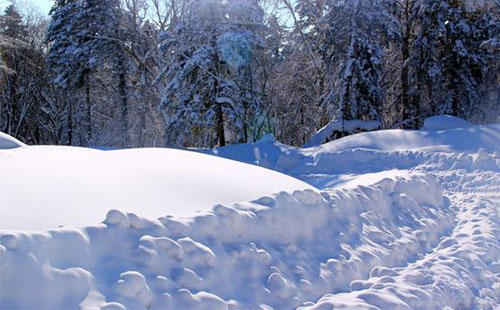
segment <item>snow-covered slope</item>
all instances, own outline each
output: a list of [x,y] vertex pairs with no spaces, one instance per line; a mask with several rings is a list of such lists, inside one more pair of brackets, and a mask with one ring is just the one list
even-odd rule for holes
[[436,131],[453,129],[460,128],[464,128],[473,126],[474,125],[463,119],[457,117],[446,115],[438,115],[440,116],[435,116],[427,118],[424,122],[424,125],[421,130],[428,131]]
[[424,127],[420,131],[402,130],[386,130],[374,131],[350,136],[321,145],[313,143],[308,144],[308,148],[316,146],[321,147],[323,152],[332,152],[358,148],[371,149],[383,151],[396,151],[428,148],[426,150],[443,151],[451,150],[458,151],[472,151],[476,150],[480,147],[485,147],[490,151],[500,150],[498,143],[493,143],[500,138],[500,125],[474,126],[465,120],[455,117],[444,115],[427,118],[424,123]]
[[[500,152],[500,124],[473,126],[463,120],[446,116],[437,116],[429,119],[426,123],[431,130],[412,131],[408,130],[384,130],[362,133],[350,136],[315,147],[307,148],[296,148],[282,144],[269,137],[254,143],[233,145],[213,150],[198,150],[201,152],[265,167],[279,171],[305,181],[319,188],[335,186],[340,186],[362,174],[382,173],[376,177],[381,177],[388,170],[406,170],[430,161],[438,163],[443,167],[451,168],[469,164],[456,162],[445,153],[449,154],[486,152],[491,153]],[[448,130],[436,130],[444,127]],[[438,126],[439,120],[443,123]]]
[[[257,143],[231,146],[205,152],[277,169],[316,186],[320,191],[309,189],[268,194],[252,201],[220,204],[204,212],[188,217],[143,218],[131,213],[110,211],[102,224],[77,228],[55,229],[43,232],[0,231],[0,308],[186,309],[365,309],[376,310],[399,309],[437,310],[446,309],[500,309],[500,187],[499,124],[430,132],[378,131],[381,142],[369,140],[373,133],[366,133],[332,142],[319,147],[300,149],[280,144],[269,137]],[[405,141],[402,137],[394,144],[388,143],[402,134],[413,138]]]
[[69,226],[82,226],[98,224],[110,209],[118,209],[125,212],[133,212],[152,219],[170,214],[179,216],[192,214],[196,211],[210,208],[215,204],[250,200],[281,191],[289,191],[314,188],[303,182],[280,173],[246,164],[187,151],[168,149],[138,149],[114,151],[102,151],[82,148],[46,146],[30,146],[7,150],[0,150],[0,225],[0,229],[9,229],[34,230],[55,228],[60,225]]
[[377,131],[354,135],[319,146],[323,152],[334,152],[349,149],[361,148],[384,151],[395,151],[424,149],[428,151],[474,151],[481,147],[485,148],[489,151],[500,151],[500,146],[497,142],[500,137],[500,125],[479,126],[474,126],[463,128],[456,128],[439,131],[429,131],[391,130]]
[[[4,307],[38,307],[63,309],[79,305],[110,307],[109,302],[116,302],[132,309],[149,308],[160,309],[226,309],[231,306],[240,309],[265,309],[264,304],[275,309],[286,309],[299,306],[305,302],[317,300],[326,293],[346,289],[353,279],[364,279],[375,266],[398,266],[438,244],[439,240],[453,225],[449,203],[442,195],[442,190],[434,178],[422,175],[407,178],[389,179],[369,187],[328,191],[321,195],[312,191],[301,191],[268,196],[254,202],[230,206],[217,206],[208,214],[197,216],[186,222],[175,218],[162,218],[158,221],[151,221],[124,214],[111,214],[103,225],[81,229],[54,230],[42,233],[7,233],[2,236],[1,259],[2,280],[9,284],[2,287],[0,298]],[[427,192],[426,196],[420,197],[419,192]],[[37,294],[24,294],[33,290]]]
[[319,130],[303,147],[308,147],[320,145],[326,142],[329,137],[336,131],[351,133],[363,131],[373,131],[381,128],[381,123],[378,121],[369,121],[354,120],[350,121],[333,121],[328,124]]
[[0,150],[3,149],[9,149],[25,146],[23,143],[12,137],[4,133],[0,132]]

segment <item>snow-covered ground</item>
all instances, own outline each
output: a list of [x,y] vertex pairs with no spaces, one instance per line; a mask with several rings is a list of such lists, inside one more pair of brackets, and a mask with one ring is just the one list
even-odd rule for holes
[[234,161],[182,150],[166,149],[137,149],[113,151],[103,151],[83,148],[46,146],[26,146],[5,150],[0,149],[0,204],[0,229],[35,230],[56,228],[61,225],[75,227],[99,223],[110,209],[118,209],[124,212],[132,212],[148,218],[155,218],[168,215],[185,216],[200,210],[209,209],[215,204],[250,200],[281,191],[313,189],[310,185],[281,173]]
[[[359,134],[319,146],[302,149],[283,145],[268,137],[256,143],[230,146],[212,151],[200,151],[273,169],[298,180],[282,179],[290,187],[282,186],[279,179],[261,198],[246,197],[240,202],[226,200],[212,208],[198,207],[206,211],[186,217],[163,216],[156,219],[152,216],[143,217],[115,210],[108,213],[102,224],[89,223],[79,228],[60,228],[37,232],[5,230],[0,233],[0,308],[187,309],[500,309],[500,125],[477,126],[439,116],[427,123],[424,131],[393,130]],[[0,174],[9,171],[8,177],[29,179],[33,175],[47,173],[51,168],[38,172],[29,155],[21,156],[29,147],[0,151]],[[179,157],[167,152],[150,156],[137,151],[97,152],[100,163],[107,154],[113,158],[101,167],[113,171],[112,163],[128,156],[152,162],[150,169],[163,155],[170,158],[170,167],[178,165]],[[75,159],[62,159],[73,150],[42,148],[32,152],[52,152],[62,166],[90,161],[88,151],[76,150]],[[0,191],[1,212],[8,212],[10,203],[27,199],[34,186],[44,186],[38,183],[14,183],[24,195],[6,202],[1,190],[11,183],[3,181]],[[185,179],[197,179],[199,166],[190,167],[182,166],[176,174],[187,190],[192,185]],[[133,174],[104,175],[90,175],[100,184],[137,176]],[[32,168],[26,170],[8,169],[5,163],[15,158]],[[66,201],[64,195],[51,197],[56,211]],[[146,186],[154,186],[156,179],[169,174],[166,167],[161,174],[148,169],[155,177]],[[145,165],[140,161],[130,159],[125,167],[137,172],[136,165]],[[135,199],[133,212],[141,213],[144,204]],[[207,155],[192,153],[198,155],[190,164],[195,165],[198,160],[208,162]],[[45,181],[54,182],[62,169],[49,174]],[[299,179],[314,186],[293,191],[295,186],[304,186]],[[178,195],[181,210],[183,195],[195,195],[188,191]],[[166,200],[156,206],[170,205],[168,197],[154,196]],[[101,194],[94,187],[86,196]],[[65,174],[70,183],[80,178]],[[144,177],[137,177],[134,184],[142,184]],[[236,169],[226,173],[236,178]],[[215,198],[224,200],[226,193],[222,193]],[[225,186],[232,187],[230,177]],[[137,188],[134,196],[141,197]]]

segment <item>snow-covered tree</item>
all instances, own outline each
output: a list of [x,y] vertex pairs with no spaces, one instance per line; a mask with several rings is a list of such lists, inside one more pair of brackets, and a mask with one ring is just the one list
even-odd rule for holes
[[[325,63],[320,54],[321,42],[320,34],[324,31],[327,26],[325,15],[328,11],[327,1],[319,0],[300,0],[296,1],[282,0],[288,14],[293,22],[293,27],[291,31],[285,31],[282,41],[282,47],[280,55],[282,59],[274,74],[277,91],[275,120],[276,124],[276,137],[287,143],[298,145],[304,144],[317,129],[327,124],[331,118],[327,111],[327,105],[322,105],[327,85],[328,74]],[[285,25],[291,21],[283,21]]]
[[0,30],[3,36],[5,36],[16,39],[24,39],[28,36],[27,27],[23,21],[21,16],[15,6],[11,4],[5,9],[4,14],[0,19]]
[[418,16],[422,4],[422,0],[388,0],[385,2],[388,11],[394,18],[396,25],[394,29],[396,35],[385,44],[384,74],[385,78],[385,82],[384,89],[386,96],[384,107],[384,120],[385,126],[393,126],[417,129],[419,126],[420,110],[419,87],[415,69],[419,64],[416,58],[417,54],[414,49],[415,37],[420,26]]
[[0,49],[0,75],[1,79],[0,84],[2,92],[1,96],[0,109],[2,113],[0,115],[0,131],[3,131],[14,136],[18,136],[19,127],[23,120],[22,104],[19,102],[22,95],[18,86],[25,69],[22,61],[22,57],[28,55],[29,50],[25,41],[27,34],[27,27],[23,22],[21,16],[13,4],[6,8],[3,16],[0,16],[0,36],[1,40]]
[[[381,1],[375,0],[354,0],[352,1],[333,1],[325,18],[326,27],[321,33],[321,40],[320,51],[327,68],[329,83],[324,101],[333,116],[333,122],[341,122],[353,120],[372,121],[380,121],[380,108],[383,101],[383,95],[381,81],[383,52],[380,43],[381,38],[392,35],[394,23]],[[345,129],[342,125],[343,130],[334,135],[342,136]]]
[[[267,92],[274,118],[276,138],[287,144],[300,145],[304,144],[317,129],[329,122],[329,118],[324,117],[324,110],[320,104],[325,75],[316,69],[312,64],[310,52],[302,40],[295,41],[296,36],[285,33],[282,38],[283,44],[277,48],[275,56],[277,63],[269,74],[269,84]],[[316,63],[322,67],[321,62]]]
[[416,47],[420,53],[421,79],[425,80],[430,93],[429,100],[430,104],[433,109],[433,114],[449,114],[467,118],[481,103],[480,87],[487,72],[489,59],[495,55],[481,48],[481,44],[487,40],[492,38],[499,28],[498,20],[487,10],[477,10],[468,5],[468,1],[458,0],[443,0],[437,1],[425,0],[421,12],[421,30],[417,38]]
[[67,143],[75,145],[152,146],[168,145],[205,147],[257,140],[268,132],[287,144],[302,145],[319,131],[313,140],[322,142],[356,132],[380,128],[419,128],[426,116],[445,113],[458,115],[477,123],[498,121],[500,46],[499,8],[497,0],[144,0],[56,0],[49,23],[18,0],[0,18],[0,129],[31,143]]
[[[124,46],[125,42],[122,39],[121,22],[122,14],[119,0],[58,0],[51,12],[52,19],[47,34],[47,41],[50,46],[48,57],[49,66],[54,75],[54,81],[64,89],[85,89],[86,123],[86,134],[87,144],[90,140],[92,133],[91,111],[92,107],[90,93],[92,75],[96,68],[103,68],[108,65],[116,72],[118,83],[117,87],[121,103],[121,116],[123,144],[128,146],[128,109],[127,98],[126,65]],[[73,109],[71,101],[68,105],[69,110]],[[72,115],[72,110],[67,115]]]
[[251,75],[251,65],[258,40],[256,30],[261,22],[260,9],[255,3],[243,0],[227,3],[217,0],[209,1],[193,1],[187,6],[184,18],[172,31],[164,31],[162,39],[162,47],[166,55],[170,60],[165,71],[158,77],[165,80],[166,85],[162,103],[166,121],[166,138],[169,144],[182,145],[193,143],[192,139],[196,136],[198,146],[225,145],[227,140],[226,133],[227,126],[233,127],[237,132],[232,133],[238,136],[245,136],[246,114],[255,111],[259,101],[251,97],[256,94],[248,87],[252,85],[247,74]]
[[[43,21],[36,23],[32,20],[27,24],[25,17],[20,15],[20,9],[15,5],[9,5],[5,11],[4,15],[0,17],[0,131],[7,133],[26,142],[35,144],[44,142],[53,143],[58,143],[58,138],[46,129],[50,127],[46,124],[51,120],[45,110],[51,91],[50,85],[45,73],[45,62],[44,47],[35,43],[37,31],[28,31],[32,28],[43,29]],[[56,123],[55,119],[51,119]]]
[[131,107],[129,115],[131,126],[130,125],[131,144],[137,146],[156,145],[158,142],[163,143],[163,119],[158,107],[161,95],[161,90],[157,85],[153,85],[153,82],[163,61],[158,52],[158,36],[159,30],[150,20],[150,13],[147,0],[124,0],[124,11],[123,18],[124,40],[126,40],[125,48],[128,60],[129,66],[128,78],[130,106]]

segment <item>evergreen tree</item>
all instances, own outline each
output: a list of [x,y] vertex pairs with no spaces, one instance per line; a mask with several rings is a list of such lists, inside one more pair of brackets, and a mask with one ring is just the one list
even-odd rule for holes
[[19,102],[19,90],[18,86],[20,74],[22,69],[23,63],[20,58],[26,47],[23,39],[27,33],[25,24],[24,26],[21,16],[13,5],[9,5],[5,10],[4,15],[0,17],[0,36],[2,40],[0,47],[0,66],[2,70],[0,71],[2,79],[1,84],[3,92],[2,101],[0,106],[2,111],[0,118],[0,130],[14,136],[18,135],[18,128],[21,121],[21,115]]
[[28,33],[27,30],[27,26],[23,22],[22,17],[17,10],[14,5],[10,4],[4,11],[4,15],[0,17],[0,33],[4,36],[8,37],[12,39],[21,39],[21,40],[26,38]]
[[28,27],[15,5],[9,5],[5,11],[5,15],[0,16],[0,130],[29,143],[38,143],[41,139],[44,119],[41,109],[44,102],[41,94],[47,83],[44,73],[44,55],[42,49],[32,43],[32,35],[28,32]]
[[[86,117],[86,139],[89,144],[92,135],[91,112],[92,106],[90,96],[91,80],[93,72],[98,68],[111,67],[117,75],[117,88],[121,102],[122,146],[127,146],[129,142],[128,131],[128,108],[127,97],[126,64],[123,35],[121,24],[122,13],[119,0],[58,0],[51,12],[52,19],[47,34],[47,41],[50,46],[48,57],[49,66],[54,75],[54,81],[64,90],[84,89],[85,95]],[[68,104],[69,127],[72,127],[73,102]]]
[[344,126],[344,121],[357,120],[369,121],[371,120],[380,121],[380,108],[383,101],[383,95],[381,81],[383,52],[379,42],[381,38],[386,38],[394,32],[394,22],[380,1],[374,0],[355,0],[351,1],[333,1],[325,18],[327,26],[321,34],[321,41],[320,50],[326,65],[329,78],[329,85],[324,104],[328,106],[335,122],[342,122],[342,130],[337,134],[343,136],[347,130]]
[[432,114],[449,114],[465,118],[469,117],[475,108],[479,106],[481,102],[480,86],[488,69],[487,65],[492,54],[481,48],[481,44],[492,37],[493,33],[498,31],[498,21],[487,11],[471,9],[467,1],[459,0],[443,0],[437,1],[425,0],[421,13],[421,31],[417,39],[417,47],[422,56],[421,61],[422,68],[421,73],[421,79],[425,80],[430,94],[429,102],[433,110]]
[[230,4],[217,0],[209,1],[192,1],[186,10],[184,19],[171,31],[163,32],[162,48],[170,61],[166,69],[159,77],[167,80],[161,107],[163,108],[166,121],[166,137],[168,144],[181,145],[192,143],[196,139],[195,144],[201,146],[225,145],[227,140],[226,133],[228,125],[237,129],[236,136],[245,136],[246,114],[255,111],[260,100],[251,97],[256,94],[248,87],[252,85],[251,74],[251,65],[254,51],[258,38],[255,30],[261,22],[261,12],[256,5],[248,1],[237,1]]
[[[397,83],[388,83],[387,93],[394,93],[393,102],[389,102],[385,107],[389,112],[385,119],[386,124],[397,125],[405,128],[418,129],[420,125],[421,110],[420,103],[419,85],[416,73],[416,70],[420,64],[416,57],[419,55],[415,51],[415,36],[418,31],[419,23],[418,17],[423,0],[390,0],[386,2],[389,11],[395,18],[397,25],[396,31],[397,35],[393,38],[394,46],[388,48],[388,54],[385,71],[387,78],[395,79]],[[389,75],[394,72],[394,76]]]

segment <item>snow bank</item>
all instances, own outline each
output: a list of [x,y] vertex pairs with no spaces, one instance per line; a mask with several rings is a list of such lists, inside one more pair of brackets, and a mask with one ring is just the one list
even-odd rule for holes
[[[286,145],[269,138],[253,143],[232,145],[212,150],[195,150],[201,152],[269,168],[292,175],[297,176],[293,171],[301,170],[297,166],[312,166],[332,173],[337,170],[327,167],[335,162],[330,162],[325,166],[318,164],[318,160],[328,156],[336,156],[342,163],[341,171],[348,173],[350,169],[359,170],[356,163],[350,162],[349,154],[355,153],[359,154],[364,153],[367,161],[375,155],[373,151],[380,152],[393,153],[409,151],[426,153],[433,152],[461,152],[476,153],[480,148],[490,153],[500,152],[500,124],[473,126],[466,121],[450,117],[442,116],[429,119],[428,123],[429,131],[395,130],[380,130],[373,132],[360,133],[342,138],[317,147],[303,148],[298,148]],[[444,119],[450,122],[441,125],[435,124]],[[336,153],[344,153],[337,157]],[[377,165],[375,160],[370,163]],[[450,129],[440,130],[445,127]]]
[[334,152],[349,149],[361,148],[385,151],[396,151],[420,149],[425,149],[428,151],[469,151],[474,152],[482,147],[489,151],[500,150],[500,143],[497,142],[500,138],[500,124],[476,126],[462,119],[446,115],[428,118],[425,122],[423,129],[419,131],[403,130],[380,130],[371,132],[361,133],[349,136],[321,145],[325,141],[321,139],[306,144],[307,147],[319,147],[323,151]]
[[190,215],[196,211],[210,208],[215,204],[256,199],[261,196],[283,191],[290,191],[315,188],[303,182],[277,172],[237,162],[193,152],[169,149],[141,149],[110,151],[101,151],[83,148],[46,146],[42,147],[29,146],[0,152],[0,195],[1,199],[0,218],[0,229],[13,229],[34,230],[55,228],[60,225],[69,226],[85,226],[99,223],[109,209],[118,209],[122,212],[132,212],[148,218],[155,218],[169,214],[176,215]]
[[0,150],[5,149],[9,149],[25,146],[25,144],[24,144],[18,140],[4,133],[0,132]]
[[442,182],[454,192],[451,202],[456,209],[457,223],[453,230],[444,236],[436,247],[426,255],[414,261],[410,261],[407,266],[379,269],[373,269],[368,278],[363,281],[355,281],[351,283],[352,291],[335,294],[325,295],[316,302],[305,305],[299,309],[406,309],[410,310],[447,309],[498,309],[500,302],[500,219],[498,215],[500,211],[500,179],[498,166],[495,173],[478,171],[461,175],[461,182],[456,182],[456,170],[443,175]]
[[[276,170],[304,181],[318,188],[348,186],[350,180],[358,179],[350,184],[359,184],[361,174],[376,174],[363,176],[363,179],[384,177],[388,170],[407,170],[417,167],[426,171],[441,171],[449,169],[474,169],[476,165],[472,164],[478,153],[500,153],[500,124],[480,126],[474,126],[437,131],[380,130],[375,132],[361,133],[330,142],[321,146],[303,149],[284,145],[272,139],[267,139],[254,143],[233,145],[213,150],[197,150],[202,152],[253,164]],[[493,169],[497,163],[493,160],[485,160],[482,164],[485,169]]]
[[350,136],[319,146],[322,152],[334,152],[343,150],[360,148],[384,151],[398,151],[423,149],[427,151],[469,151],[474,152],[481,148],[483,148],[490,152],[500,151],[500,124],[476,126],[437,131],[387,130],[363,133]]
[[303,147],[310,147],[317,146],[323,144],[328,141],[334,132],[338,132],[353,133],[363,131],[371,131],[376,130],[381,128],[381,123],[378,121],[371,121],[353,120],[348,121],[332,121],[318,131]]
[[457,128],[461,128],[470,127],[474,125],[463,119],[457,117],[446,115],[438,115],[440,116],[435,116],[428,118],[424,121],[424,125],[421,130],[428,131],[436,131],[453,129]]
[[435,179],[428,175],[419,174],[414,176],[387,178],[373,185],[319,193],[309,190],[265,196],[252,202],[229,205],[217,205],[209,212],[189,218],[165,217],[152,221],[130,214],[109,212],[104,224],[78,229],[58,229],[41,233],[13,232],[0,233],[0,267],[3,285],[0,291],[0,305],[4,308],[74,308],[80,306],[107,309],[139,308],[160,309],[281,309],[301,306],[330,292],[348,291],[350,287],[363,284],[352,281],[365,278],[376,265],[379,274],[386,274],[382,267],[400,266],[424,253],[439,243],[439,239],[453,224],[448,203]]
[[256,142],[241,144],[236,144],[214,149],[192,149],[194,151],[234,160],[272,169],[281,172],[285,171],[299,162],[306,159],[307,155],[302,152],[301,149],[283,144],[275,140],[272,135],[268,135]]

